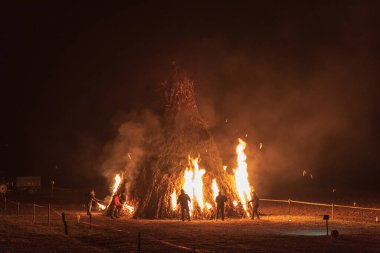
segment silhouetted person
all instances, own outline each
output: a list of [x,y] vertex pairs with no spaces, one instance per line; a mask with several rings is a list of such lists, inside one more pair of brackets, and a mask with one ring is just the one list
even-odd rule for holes
[[259,200],[258,196],[257,196],[255,191],[251,194],[253,195],[251,200],[247,203],[252,203],[253,207],[252,218],[253,220],[256,214],[257,219],[260,219],[258,210],[259,206]]
[[215,201],[217,204],[217,208],[216,219],[220,218],[219,217],[219,212],[221,212],[221,217],[224,222],[224,204],[227,200],[227,197],[223,195],[222,194],[219,190],[219,193],[215,200]]
[[91,214],[92,208],[92,206],[94,202],[98,202],[99,200],[95,197],[95,193],[92,189],[87,198],[86,204],[87,210],[87,215],[89,215],[90,219],[90,223],[92,219],[92,212]]
[[177,206],[179,202],[181,207],[181,211],[182,221],[184,221],[185,217],[185,213],[187,214],[188,220],[189,222],[190,220],[190,215],[189,202],[191,203],[191,200],[188,194],[185,193],[183,189],[181,189],[181,194],[179,196],[177,200]]

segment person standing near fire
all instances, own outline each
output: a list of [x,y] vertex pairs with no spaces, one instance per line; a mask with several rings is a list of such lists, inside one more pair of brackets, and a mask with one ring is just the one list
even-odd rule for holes
[[247,203],[252,203],[253,207],[252,218],[253,220],[256,214],[257,219],[260,219],[258,210],[259,206],[259,201],[260,201],[255,191],[253,191],[252,196],[253,196],[251,200]]
[[89,215],[90,219],[90,224],[92,220],[92,215],[91,210],[92,212],[92,206],[94,202],[98,202],[99,200],[95,197],[95,193],[94,189],[92,189],[89,194],[87,198],[86,204],[87,210],[87,215]]
[[181,207],[181,211],[182,221],[186,220],[185,219],[185,212],[188,218],[188,221],[190,221],[190,214],[189,203],[191,203],[191,200],[188,194],[185,193],[183,189],[181,189],[181,193],[178,198],[177,201],[177,206],[179,203]]
[[110,214],[111,218],[119,218],[118,211],[119,209],[122,205],[120,201],[121,194],[119,193],[114,195],[110,206]]
[[217,204],[217,208],[216,219],[220,218],[219,217],[219,211],[221,214],[221,218],[223,222],[224,220],[224,204],[227,200],[227,197],[223,195],[221,191],[219,191],[219,193],[215,200],[215,201]]

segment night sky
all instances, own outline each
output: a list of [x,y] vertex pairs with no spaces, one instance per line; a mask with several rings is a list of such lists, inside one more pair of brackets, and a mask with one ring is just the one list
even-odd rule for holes
[[[89,4],[73,5],[19,3],[10,1],[2,4],[0,19],[1,100],[0,169],[3,176],[41,175],[47,180],[54,177],[61,186],[94,185],[104,181],[99,169],[105,146],[117,136],[117,128],[132,115],[148,109],[159,115],[159,84],[169,77],[173,60],[195,80],[200,111],[208,123],[227,165],[234,166],[234,149],[238,137],[243,137],[248,143],[249,164],[254,168],[250,178],[260,191],[268,194],[285,195],[296,189],[337,189],[343,192],[377,192],[380,175],[380,101],[380,53],[379,4],[375,1],[281,1],[257,1],[223,4],[218,1],[195,4],[187,1],[162,4],[157,1],[130,1],[122,6]],[[302,176],[303,169],[314,178]],[[264,148],[260,151],[258,147],[261,141]]]

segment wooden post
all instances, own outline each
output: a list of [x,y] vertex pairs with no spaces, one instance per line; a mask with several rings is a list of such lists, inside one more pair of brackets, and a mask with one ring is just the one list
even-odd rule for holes
[[36,212],[35,203],[33,203],[33,224],[35,224],[36,220]]
[[288,215],[290,215],[290,207],[291,201],[292,200],[288,199]]
[[65,218],[65,214],[63,211],[61,215],[62,215],[62,220],[64,227],[65,234],[68,235],[68,230],[67,223]]
[[17,202],[17,216],[19,216],[20,206],[20,202]]
[[141,251],[141,232],[138,232],[138,253],[142,252]]
[[49,202],[48,207],[48,224],[50,227],[51,219],[50,214],[51,206]]
[[334,203],[332,203],[331,215],[331,219],[334,220]]

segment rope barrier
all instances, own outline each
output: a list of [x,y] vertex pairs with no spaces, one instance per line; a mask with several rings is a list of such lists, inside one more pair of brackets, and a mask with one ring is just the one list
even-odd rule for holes
[[359,207],[354,206],[338,205],[334,204],[334,207],[349,208],[353,209],[368,210],[376,211],[380,211],[380,208],[375,208]]
[[[361,207],[357,206],[352,206],[335,204],[331,204],[312,202],[300,201],[288,199],[288,200],[262,198],[261,201],[271,202],[286,203],[290,204],[291,203],[301,204],[318,206],[333,207],[347,208],[352,209],[365,210],[376,211],[380,211],[380,208]],[[27,203],[23,204],[24,205],[34,205],[35,207],[42,208],[47,208],[47,206],[40,205]],[[19,202],[17,202],[7,199],[8,200],[6,201],[16,205],[22,204]],[[56,210],[52,208],[51,208],[56,214],[61,215],[61,213]]]
[[61,213],[63,212],[59,212],[53,208],[50,209],[59,216],[61,216]]
[[292,203],[302,204],[309,205],[321,206],[332,207],[350,208],[353,209],[365,210],[380,211],[380,208],[374,208],[364,207],[352,206],[344,205],[330,204],[322,203],[310,202],[291,200],[286,200],[268,199],[259,199],[262,201],[273,202]]
[[284,200],[270,199],[260,199],[261,201],[276,202],[289,203],[290,200]]
[[289,202],[294,203],[309,205],[321,206],[325,206],[330,207],[333,205],[331,204],[318,203],[312,202],[296,201],[292,200]]

